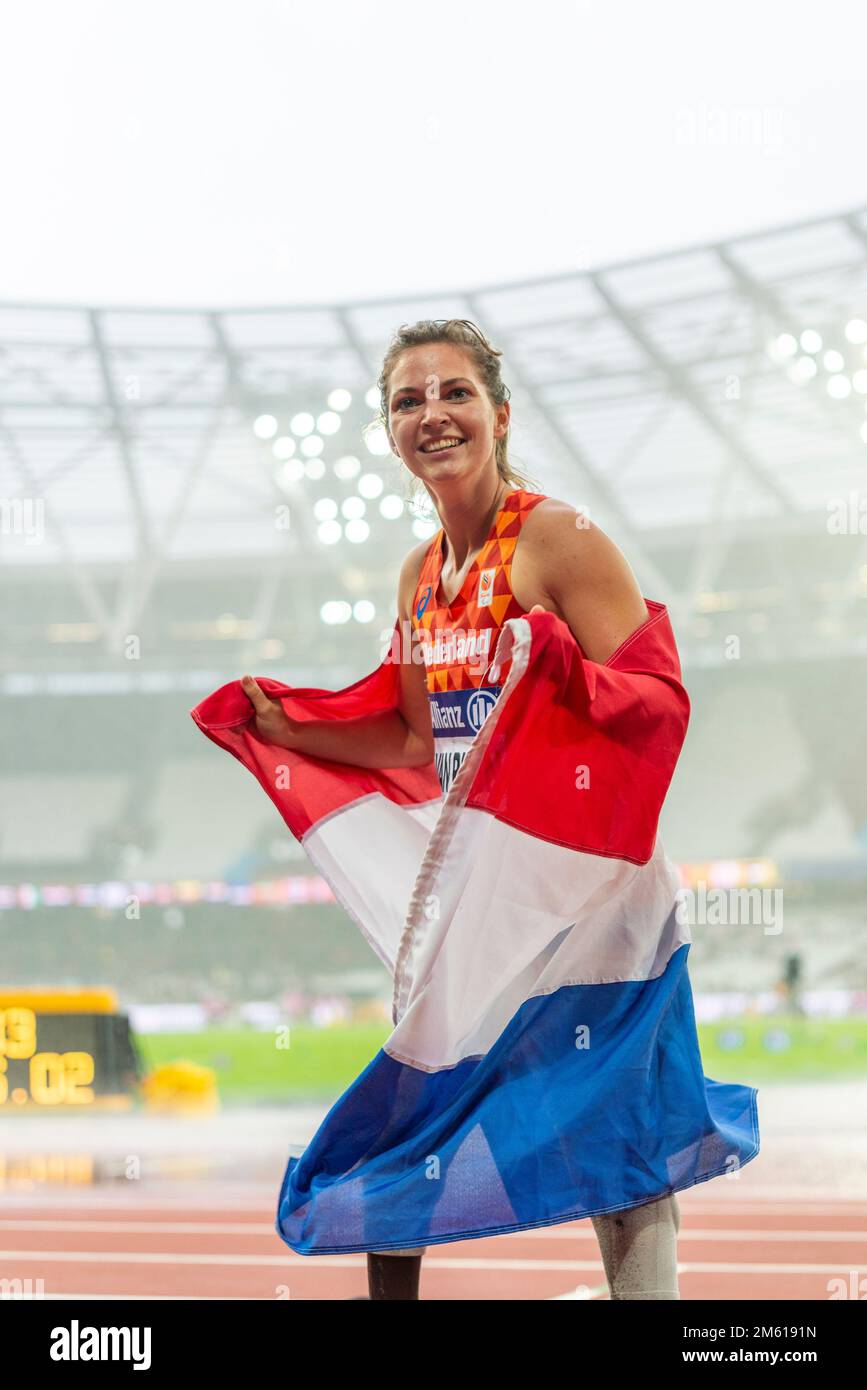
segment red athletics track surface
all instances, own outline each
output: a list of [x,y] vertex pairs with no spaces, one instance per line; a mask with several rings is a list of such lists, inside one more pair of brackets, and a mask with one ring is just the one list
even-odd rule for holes
[[[59,1189],[0,1194],[0,1280],[32,1280],[45,1298],[347,1299],[367,1292],[364,1255],[299,1257],[282,1242],[273,1228],[276,1196],[274,1185],[240,1189],[224,1183],[200,1185],[198,1192],[148,1190],[132,1193],[114,1188]],[[859,1278],[867,1294],[867,1200],[769,1198],[715,1191],[708,1184],[677,1194],[682,1218],[679,1240],[679,1284],[683,1300],[828,1300],[831,1279],[843,1279],[852,1298]],[[589,1298],[607,1298],[602,1264],[592,1225],[587,1219],[544,1229],[429,1247],[422,1269],[420,1296],[426,1300],[548,1300],[575,1297],[576,1287],[585,1286]]]

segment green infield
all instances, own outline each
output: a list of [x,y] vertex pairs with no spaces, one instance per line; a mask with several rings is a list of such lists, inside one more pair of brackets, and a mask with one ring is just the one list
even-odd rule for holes
[[755,1085],[777,1081],[845,1080],[867,1075],[867,1017],[810,1019],[793,1014],[763,1017],[749,1016],[699,1026],[699,1036],[705,1074],[717,1080],[742,1082]]
[[[277,1034],[249,1029],[214,1029],[197,1033],[137,1035],[145,1069],[184,1059],[214,1069],[221,1099],[232,1102],[297,1102],[335,1097],[352,1083],[377,1052],[391,1031],[386,1025],[367,1023],[318,1028],[303,1024],[292,1025],[287,1046],[280,1046]],[[840,1080],[867,1075],[867,1019],[807,1019],[794,1014],[769,1017],[744,1017],[699,1026],[699,1036],[705,1075],[716,1080],[758,1085],[779,1081]]]
[[278,1033],[251,1029],[211,1029],[197,1033],[137,1035],[136,1039],[146,1069],[182,1059],[214,1069],[221,1099],[242,1102],[320,1099],[336,1096],[347,1088],[374,1056],[391,1031],[386,1025],[370,1023],[317,1028],[303,1023],[290,1026],[287,1048]]

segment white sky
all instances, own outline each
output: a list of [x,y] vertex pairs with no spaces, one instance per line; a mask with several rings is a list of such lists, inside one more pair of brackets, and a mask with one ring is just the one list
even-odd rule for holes
[[257,0],[30,0],[3,10],[0,47],[0,301],[255,306],[358,298],[484,285],[579,268],[845,209],[867,201],[863,151],[867,10],[862,0],[726,0],[638,0],[424,3]]

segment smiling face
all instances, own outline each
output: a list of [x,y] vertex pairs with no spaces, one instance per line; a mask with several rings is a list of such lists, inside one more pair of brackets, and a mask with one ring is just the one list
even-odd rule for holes
[[[411,472],[432,488],[435,497],[438,484],[481,475],[488,468],[496,470],[495,444],[508,430],[510,408],[508,402],[496,408],[491,402],[472,356],[451,343],[431,343],[407,349],[398,359],[390,375],[388,398],[388,425],[394,450]],[[448,445],[449,439],[460,443]]]

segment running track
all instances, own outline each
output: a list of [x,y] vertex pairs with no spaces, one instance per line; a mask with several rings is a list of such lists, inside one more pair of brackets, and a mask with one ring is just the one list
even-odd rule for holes
[[[367,1292],[364,1255],[297,1257],[274,1232],[275,1188],[268,1186],[241,1193],[229,1184],[202,1184],[201,1195],[93,1189],[0,1195],[0,1280],[29,1279],[44,1298],[347,1299]],[[860,1278],[867,1295],[867,1200],[733,1198],[697,1188],[677,1194],[682,1218],[679,1240],[679,1284],[684,1300],[828,1300],[828,1280]],[[587,1219],[550,1228],[431,1247],[423,1263],[420,1293],[423,1300],[546,1300],[572,1298],[607,1299],[602,1265],[592,1225]]]

